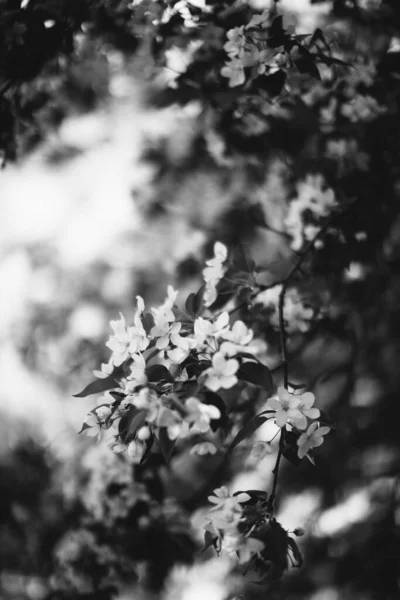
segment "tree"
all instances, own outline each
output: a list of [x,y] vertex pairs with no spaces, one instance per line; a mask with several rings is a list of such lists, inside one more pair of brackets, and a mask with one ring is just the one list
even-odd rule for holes
[[[133,324],[112,320],[113,333],[107,344],[113,354],[79,396],[104,393],[83,424],[82,433],[108,437],[116,456],[105,453],[99,511],[83,502],[79,528],[66,533],[57,546],[56,588],[60,593],[107,598],[141,563],[146,565],[145,585],[161,588],[173,563],[193,560],[198,548],[188,525],[189,514],[209,500],[213,506],[205,523],[205,547],[235,556],[236,566],[272,589],[290,564],[299,566],[303,559],[294,537],[302,530],[286,531],[277,518],[278,500],[286,486],[294,492],[321,482],[320,506],[332,507],[350,486],[362,491],[370,510],[352,524],[355,538],[339,547],[333,534],[316,536],[305,544],[305,567],[296,578],[283,578],[283,593],[294,597],[299,579],[306,595],[312,593],[331,554],[337,557],[325,586],[337,585],[340,594],[367,594],[370,598],[397,597],[398,546],[395,511],[398,501],[396,459],[398,451],[396,419],[397,362],[398,96],[398,13],[395,3],[383,2],[371,9],[358,2],[333,2],[332,11],[341,21],[329,21],[309,34],[300,34],[277,2],[261,13],[246,3],[124,2],[5,2],[0,22],[3,117],[1,135],[4,157],[14,159],[17,135],[27,133],[26,114],[33,115],[50,100],[39,90],[54,78],[54,65],[58,64],[60,102],[71,75],[71,62],[60,63],[60,54],[74,56],[74,37],[83,27],[89,49],[99,40],[116,45],[128,55],[136,54],[157,76],[151,100],[159,106],[172,103],[196,106],[197,135],[183,163],[173,166],[162,152],[152,159],[166,165],[158,180],[183,171],[189,178],[201,162],[231,180],[239,170],[245,183],[239,195],[208,232],[206,267],[194,265],[194,275],[203,277],[202,285],[183,300],[172,287],[163,305],[147,310],[139,296]],[[269,489],[229,492],[227,485],[249,458],[255,461],[275,454]],[[287,193],[277,199],[282,216],[277,229],[270,199],[260,195],[278,162]],[[173,490],[191,468],[207,473],[206,484],[183,497]],[[254,238],[271,248],[271,239],[279,239],[281,255],[253,260]],[[267,422],[274,423],[273,439],[253,439]],[[304,466],[329,432],[326,444],[315,452],[315,471]],[[386,456],[381,465],[371,454],[383,448]],[[369,405],[364,405],[367,386],[373,387]],[[377,545],[386,549],[384,559],[377,558]],[[360,530],[365,548],[358,547]]]

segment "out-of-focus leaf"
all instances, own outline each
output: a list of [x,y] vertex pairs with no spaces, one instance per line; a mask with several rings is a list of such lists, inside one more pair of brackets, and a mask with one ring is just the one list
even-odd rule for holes
[[169,463],[175,446],[176,441],[172,440],[168,437],[167,428],[161,427],[159,431],[159,442],[161,451],[165,459],[166,463]]
[[240,443],[244,440],[249,438],[256,430],[268,420],[268,418],[263,416],[256,416],[245,424],[243,428],[237,434],[231,444],[230,448],[232,449],[236,447]]
[[245,381],[263,388],[269,396],[272,393],[273,385],[272,377],[269,369],[264,365],[258,362],[251,362],[250,361],[242,363],[237,374],[238,378]]

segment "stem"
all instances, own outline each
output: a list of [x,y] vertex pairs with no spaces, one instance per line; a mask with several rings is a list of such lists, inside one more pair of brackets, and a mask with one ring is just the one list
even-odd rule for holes
[[[285,296],[289,285],[292,278],[301,267],[302,263],[309,251],[313,249],[318,239],[323,236],[333,221],[338,215],[334,213],[325,223],[314,237],[304,248],[299,254],[297,259],[288,272],[282,283],[282,288],[279,297],[279,304],[278,308],[279,314],[279,325],[281,349],[281,355],[283,371],[283,384],[285,389],[288,389],[289,381],[288,355],[287,348],[287,337],[285,327],[284,312]],[[279,448],[275,466],[272,472],[274,476],[272,491],[269,500],[269,508],[272,515],[274,512],[274,507],[279,471],[284,445],[286,428],[282,428],[279,443]]]

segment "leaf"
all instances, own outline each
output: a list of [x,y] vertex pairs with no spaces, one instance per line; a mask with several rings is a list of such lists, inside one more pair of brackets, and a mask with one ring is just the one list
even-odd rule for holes
[[219,410],[221,414],[221,418],[211,420],[210,425],[211,428],[214,432],[220,427],[227,423],[227,418],[226,405],[222,398],[217,394],[213,392],[209,391],[205,391],[203,395],[203,400],[204,404],[216,406]]
[[202,311],[203,307],[203,300],[205,285],[202,285],[199,290],[195,293],[190,294],[187,299],[185,305],[185,309],[188,314],[193,318],[197,318]]
[[168,464],[172,455],[175,446],[176,440],[172,440],[168,437],[167,428],[161,427],[159,430],[159,438],[160,448],[163,455],[167,464]]
[[300,436],[292,431],[286,431],[285,434],[284,443],[282,451],[283,456],[292,464],[295,466],[299,466],[303,459],[300,459],[297,453],[298,451],[297,441]]
[[231,261],[234,268],[238,271],[243,271],[247,273],[253,273],[255,269],[255,262],[251,257],[243,244],[239,244],[235,249],[233,253]]
[[201,551],[202,552],[203,552],[210,547],[213,546],[215,547],[216,541],[218,540],[218,536],[214,534],[210,531],[206,530],[204,534],[204,546]]
[[255,79],[253,85],[267,93],[271,97],[275,97],[280,95],[285,84],[286,80],[286,75],[283,70],[279,70],[274,73],[270,75],[261,75]]
[[187,298],[187,299],[185,303],[185,309],[189,316],[193,317],[194,319],[195,311],[195,299],[196,295],[192,292]]
[[140,410],[134,409],[130,414],[130,419],[128,419],[126,433],[124,439],[124,443],[127,444],[135,439],[137,431],[143,426],[146,420],[147,410]]
[[118,382],[115,379],[114,374],[102,379],[97,379],[85,387],[84,390],[77,394],[72,395],[79,398],[103,392],[109,390],[118,386]]
[[148,335],[154,326],[155,325],[154,316],[149,312],[142,314],[142,323],[145,330]]
[[319,421],[321,425],[328,426],[333,430],[337,429],[334,422],[324,411],[320,410],[320,417],[316,420]]
[[307,56],[308,55],[303,55],[302,57],[294,61],[297,68],[299,72],[303,74],[307,74],[316,79],[321,80],[321,76],[317,67],[314,61],[311,57],[311,55]]
[[230,449],[234,448],[240,443],[244,440],[249,438],[252,434],[268,420],[268,417],[260,416],[256,416],[245,424],[243,428],[238,432],[231,444]]
[[242,363],[237,374],[238,378],[245,381],[263,388],[269,395],[272,393],[273,385],[272,377],[269,369],[264,364],[247,361],[247,362]]
[[149,455],[154,443],[154,436],[151,432],[151,435],[149,439],[145,440],[144,445],[145,443],[145,450],[143,454],[139,464],[143,464],[146,460],[148,456]]
[[303,557],[300,551],[296,542],[293,538],[289,537],[288,538],[288,548],[291,552],[293,556],[294,561],[293,562],[293,566],[297,567],[301,567],[303,563]]
[[146,369],[146,372],[149,382],[154,382],[165,381],[172,382],[173,378],[171,374],[167,368],[163,365],[156,364],[158,365],[152,365]]
[[199,361],[193,362],[193,358],[191,358],[192,362],[189,364],[185,365],[186,370],[190,379],[193,376],[198,378],[201,373],[208,368],[209,368],[211,363],[208,361]]

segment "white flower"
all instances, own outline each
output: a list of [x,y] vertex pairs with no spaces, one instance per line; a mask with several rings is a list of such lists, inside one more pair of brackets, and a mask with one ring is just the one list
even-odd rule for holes
[[212,391],[216,392],[219,388],[228,389],[234,386],[237,382],[237,376],[235,375],[239,368],[239,363],[236,359],[232,359],[228,357],[220,351],[215,353],[212,359],[212,366],[202,373],[206,377],[205,386]]
[[258,556],[265,546],[262,541],[251,537],[242,539],[237,550],[239,554],[239,564],[243,564],[248,562],[256,554]]
[[138,431],[136,435],[136,438],[141,441],[144,441],[150,438],[151,434],[151,431],[149,427],[147,426],[142,426]]
[[243,62],[242,58],[232,57],[230,61],[225,63],[225,65],[221,70],[221,75],[224,77],[229,78],[229,87],[234,87],[245,84],[245,75]]
[[321,427],[318,427],[318,423],[315,422],[310,425],[305,433],[301,434],[297,441],[298,448],[298,454],[299,458],[303,458],[312,448],[321,446],[323,442],[323,437],[330,432],[330,428],[325,426]]
[[215,505],[209,511],[221,510],[219,509],[231,511],[232,508],[237,509],[241,512],[242,508],[240,504],[249,500],[250,500],[250,496],[244,492],[235,496],[231,496],[227,487],[223,486],[213,490],[213,495],[208,496],[208,501]]
[[130,442],[127,448],[127,453],[134,463],[139,463],[143,456],[145,450],[145,446],[142,441],[137,440],[135,440]]
[[240,53],[244,48],[246,41],[244,34],[244,26],[240,26],[232,29],[227,32],[227,37],[229,41],[224,44],[224,48],[227,53],[231,57],[233,57],[240,54]]
[[214,257],[206,261],[207,267],[203,269],[203,277],[205,282],[214,281],[219,281],[223,277],[225,270],[223,266],[224,263],[227,259],[227,248],[220,242],[216,242],[214,245]]
[[114,367],[111,360],[107,363],[102,363],[101,366],[101,370],[94,370],[93,373],[94,376],[101,379],[104,379],[111,375],[113,371]]
[[302,418],[296,421],[295,425],[299,429],[307,429],[307,418],[313,419],[317,419],[320,415],[320,411],[316,408],[312,408],[315,401],[315,397],[313,393],[309,392],[305,392],[296,396],[300,401],[299,409],[302,414]]
[[246,327],[246,325],[241,321],[236,321],[233,325],[231,330],[226,330],[222,331],[220,335],[223,339],[227,340],[240,347],[245,346],[252,340],[253,336],[253,331]]
[[150,335],[154,338],[158,338],[156,342],[156,349],[163,350],[168,347],[171,341],[173,342],[175,334],[178,334],[181,329],[182,324],[179,322],[171,322],[166,319],[164,314],[157,318],[156,324],[151,330]]
[[111,359],[112,363],[116,366],[120,366],[130,355],[145,350],[149,344],[146,333],[140,319],[135,316],[135,326],[127,328],[124,316],[120,312],[120,319],[117,321],[111,321],[110,324],[115,334],[111,336],[106,344],[113,352]]
[[130,373],[127,378],[127,384],[126,388],[128,392],[129,391],[140,385],[146,385],[147,381],[146,368],[146,363],[144,357],[140,354],[135,354],[131,356],[133,362],[130,367]]
[[282,387],[278,387],[278,394],[279,400],[274,398],[269,400],[268,404],[272,409],[276,410],[275,418],[277,427],[283,427],[288,423],[295,423],[303,418],[300,408],[301,401],[300,401],[299,397],[292,394]]
[[209,442],[203,442],[196,444],[191,448],[190,453],[191,454],[203,455],[212,454],[216,454],[217,450],[217,448],[213,443]]
[[206,342],[211,343],[213,339],[222,336],[224,332],[228,329],[229,321],[229,314],[225,311],[218,316],[215,321],[199,317],[194,321],[194,335],[198,345],[202,345]]
[[203,277],[206,283],[205,290],[203,296],[203,303],[205,307],[211,306],[217,297],[217,293],[216,286],[223,277],[226,270],[223,263],[226,261],[228,252],[226,247],[220,242],[216,242],[214,245],[214,257],[206,261],[206,266],[203,270]]
[[106,405],[102,405],[95,409],[95,412],[100,421],[104,422],[111,414],[111,410],[110,406]]
[[188,422],[192,424],[191,432],[195,432],[206,433],[210,428],[210,424],[211,420],[218,420],[221,416],[220,410],[215,406],[211,404],[209,405],[203,403],[195,397],[191,397],[185,400],[185,406],[188,411],[188,415],[185,418]]
[[175,316],[172,310],[178,294],[178,291],[174,290],[172,286],[168,286],[167,291],[167,297],[163,304],[158,308],[153,308],[151,309],[154,316],[155,324],[156,325],[160,324],[158,323],[164,324],[165,321],[170,322],[175,321]]
[[188,337],[183,337],[178,334],[172,334],[170,339],[172,343],[177,347],[167,352],[168,357],[173,363],[178,364],[182,363],[189,355],[191,350],[196,347],[197,343],[196,340]]
[[101,421],[95,412],[90,412],[87,416],[84,421],[84,423],[87,427],[81,431],[83,434],[89,437],[97,437],[97,441],[99,441],[101,437],[102,433],[102,423]]

